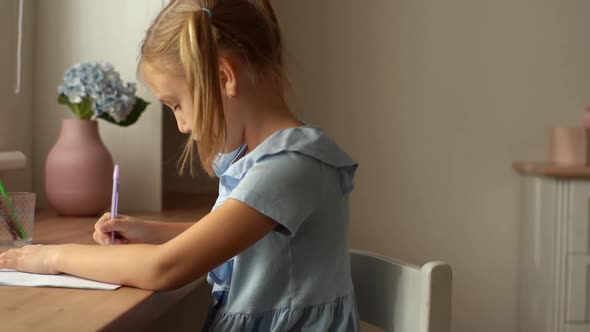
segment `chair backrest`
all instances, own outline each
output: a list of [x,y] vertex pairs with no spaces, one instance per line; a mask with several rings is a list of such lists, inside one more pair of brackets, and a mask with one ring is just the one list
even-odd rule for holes
[[351,265],[352,277],[356,295],[360,319],[386,331],[397,332],[450,332],[451,308],[452,271],[449,265],[443,262],[430,262],[421,267],[399,262],[389,258],[368,252],[352,249],[351,254]]

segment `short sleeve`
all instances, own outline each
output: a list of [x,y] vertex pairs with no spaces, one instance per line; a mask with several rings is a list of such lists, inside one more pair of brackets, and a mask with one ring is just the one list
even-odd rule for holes
[[321,162],[311,157],[294,152],[284,152],[279,154],[266,157],[256,163],[251,167],[231,193],[229,198],[238,200],[248,205],[277,222],[280,225],[277,230],[290,236],[294,236],[301,225],[315,210],[322,195],[322,166]]

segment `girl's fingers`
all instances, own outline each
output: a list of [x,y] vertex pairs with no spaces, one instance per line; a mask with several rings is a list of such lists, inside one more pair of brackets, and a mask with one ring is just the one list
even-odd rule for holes
[[115,231],[116,232],[125,232],[127,228],[127,221],[122,219],[111,219],[99,225],[98,228],[101,232],[108,233]]
[[[111,233],[116,232],[120,234],[124,234],[128,230],[130,221],[127,216],[123,215],[118,215],[116,219],[111,219],[111,214],[107,212],[95,223],[95,230],[93,234],[93,239],[98,243],[102,245],[111,245]],[[114,244],[127,244],[130,242],[125,238],[121,237],[115,239]]]
[[95,224],[95,230],[97,230],[100,225],[109,220],[110,220],[111,216],[111,213],[107,212],[108,213],[104,213]]
[[95,230],[94,234],[93,232],[93,239],[98,243],[102,245],[105,245],[110,244],[110,238],[111,240],[110,234],[106,234],[98,230]]
[[127,244],[130,242],[127,239],[123,238],[115,238],[115,240],[114,244],[118,245],[119,244]]
[[17,262],[18,254],[19,254],[16,249],[12,249],[5,252],[1,253],[0,254],[0,269],[16,269],[17,267]]

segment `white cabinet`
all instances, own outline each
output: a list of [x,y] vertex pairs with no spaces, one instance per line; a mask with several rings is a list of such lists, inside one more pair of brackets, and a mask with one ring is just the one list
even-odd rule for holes
[[547,167],[529,171],[516,167],[522,174],[521,210],[520,275],[519,312],[519,326],[521,332],[590,332],[590,177],[585,173],[590,171],[584,168],[568,169]]

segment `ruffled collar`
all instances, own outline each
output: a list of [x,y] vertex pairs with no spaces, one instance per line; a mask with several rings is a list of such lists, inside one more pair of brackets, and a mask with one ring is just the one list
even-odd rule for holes
[[249,153],[232,164],[220,177],[220,181],[222,185],[226,182],[238,182],[246,175],[248,171],[254,164],[272,156],[285,152],[292,152],[299,153],[313,158],[325,164],[339,169],[340,173],[340,180],[343,193],[347,194],[351,192],[353,188],[353,178],[358,164],[319,128],[307,125],[298,127],[288,128],[275,132]]

